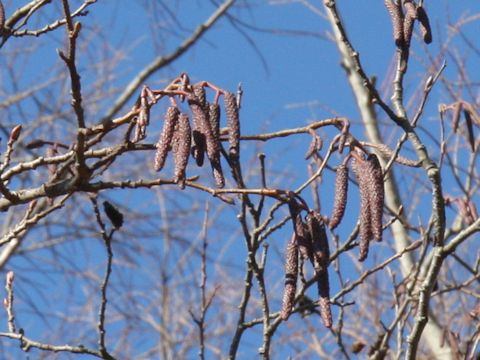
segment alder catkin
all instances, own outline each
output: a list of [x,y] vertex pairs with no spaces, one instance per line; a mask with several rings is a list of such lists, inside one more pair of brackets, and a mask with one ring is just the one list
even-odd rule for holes
[[374,154],[369,154],[367,158],[368,168],[368,174],[369,178],[368,183],[370,187],[369,195],[370,199],[371,223],[373,238],[378,241],[382,241],[383,224],[382,223],[384,199],[384,189],[383,174],[381,166],[377,156]]
[[[213,173],[217,187],[224,187],[224,178],[221,166],[220,157],[220,148],[219,139],[215,137],[210,123],[208,119],[209,114],[207,108],[201,105],[201,100],[193,94],[191,94],[188,99],[188,103],[192,113],[194,128],[194,144],[197,145],[196,137],[201,142],[203,137],[206,152],[211,164]],[[196,135],[195,132],[199,133],[203,136]],[[194,156],[198,162],[197,158],[194,153]]]
[[174,179],[177,184],[183,189],[185,188],[186,168],[188,163],[188,159],[190,154],[191,140],[191,129],[189,121],[188,115],[184,113],[181,113],[178,118],[178,120],[175,129],[174,136],[172,144],[172,148],[174,155],[175,167],[174,174],[175,178]]
[[212,103],[214,104],[209,104],[209,119],[213,134],[220,142],[220,106],[217,104]]
[[359,247],[360,252],[358,260],[363,261],[367,258],[369,247],[369,243],[373,237],[372,226],[372,220],[369,191],[372,189],[369,183],[370,177],[368,173],[368,166],[364,160],[353,159],[352,168],[359,183],[360,199],[360,206]]
[[413,33],[414,23],[417,17],[417,11],[415,3],[412,3],[414,2],[410,0],[408,1],[404,1],[404,6],[406,10],[405,13],[404,21],[403,25],[404,37],[405,47],[408,49],[410,46],[412,35]]
[[402,10],[400,6],[391,0],[385,0],[385,5],[390,15],[392,21],[393,31],[393,35],[395,43],[399,48],[404,48],[404,34],[403,23],[404,19]]
[[5,16],[4,7],[1,1],[0,2],[0,35],[1,35],[3,31],[3,27],[5,22]]
[[423,39],[426,44],[430,44],[432,41],[432,34],[429,19],[427,14],[423,6],[419,6],[418,8],[417,6],[417,17],[420,24],[420,30],[422,34]]
[[197,99],[201,107],[205,110],[206,108],[207,103],[206,96],[206,92],[204,87],[199,85],[195,85],[194,87],[193,85],[193,92]]
[[329,261],[330,254],[327,236],[325,226],[320,214],[315,211],[311,211],[307,216],[306,221],[308,232],[311,239],[313,251],[313,258],[314,260],[313,265],[316,271],[319,272],[326,271]]
[[287,246],[285,258],[285,284],[282,304],[281,317],[283,320],[287,320],[292,311],[294,304],[296,290],[296,286],[298,274],[298,246],[296,236],[294,232]]
[[155,171],[159,171],[163,168],[168,153],[170,149],[170,146],[172,141],[176,123],[180,112],[176,106],[170,106],[167,110],[165,115],[164,124],[159,140],[156,145],[157,149],[155,158],[154,167]]
[[326,328],[331,328],[333,323],[332,318],[330,298],[330,291],[328,271],[326,270],[318,275],[317,284],[319,296],[319,303],[320,315],[323,323]]
[[328,224],[331,229],[335,229],[340,223],[344,215],[345,210],[347,201],[348,183],[348,168],[346,164],[342,164],[337,167],[336,174],[335,185],[334,204],[331,217]]
[[236,97],[233,93],[225,92],[224,95],[224,105],[227,118],[227,123],[229,130],[229,154],[231,158],[238,159],[239,157],[240,131],[240,127],[239,114],[237,102]]

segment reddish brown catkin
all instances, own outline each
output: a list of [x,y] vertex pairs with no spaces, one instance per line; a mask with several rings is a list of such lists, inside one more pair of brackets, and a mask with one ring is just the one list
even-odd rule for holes
[[316,271],[319,272],[325,271],[327,269],[330,255],[327,236],[324,223],[319,213],[315,211],[311,211],[307,216],[306,222],[309,236],[311,238],[313,251],[313,257],[314,261],[313,265]]
[[424,7],[420,6],[418,7],[417,8],[417,17],[420,24],[420,30],[422,34],[424,42],[429,45],[432,41],[432,34],[429,19]]
[[363,261],[367,258],[369,247],[369,243],[373,237],[371,209],[369,192],[371,188],[369,184],[368,166],[364,160],[355,159],[352,163],[352,167],[359,184],[360,198],[360,211],[359,246],[360,252],[358,260]]
[[344,215],[345,210],[347,201],[348,185],[348,168],[346,164],[342,164],[337,167],[336,174],[335,187],[334,204],[331,216],[329,222],[329,227],[334,230],[340,223]]
[[368,184],[370,187],[369,195],[370,199],[371,223],[373,238],[378,241],[382,241],[383,224],[382,223],[384,200],[384,191],[383,172],[378,157],[374,154],[370,154],[367,159],[368,165],[368,173],[369,179]]
[[312,255],[312,251],[311,240],[308,236],[307,230],[301,216],[301,210],[300,206],[295,198],[291,197],[288,203],[294,232],[297,238],[297,244],[301,255],[303,259],[309,259]]
[[416,6],[414,2],[410,0],[406,1],[404,1],[405,15],[403,27],[404,35],[404,39],[406,48],[410,47],[411,40],[413,32],[414,24],[415,20],[417,17],[417,11]]
[[229,154],[231,158],[235,159],[239,159],[240,130],[239,112],[236,97],[233,93],[227,92],[224,95],[224,105],[227,118],[227,123],[229,130]]
[[209,107],[209,119],[213,133],[213,134],[218,140],[219,142],[220,134],[220,106],[217,104],[210,104]]
[[[206,106],[202,108],[201,101],[203,101],[194,95],[191,95],[188,100],[188,103],[192,113],[194,126],[194,131],[198,132],[204,136],[206,152],[211,164],[213,173],[217,187],[224,187],[224,178],[221,166],[220,157],[220,148],[219,139],[215,137],[210,123],[208,119],[208,110]],[[194,141],[196,144],[196,136],[201,140],[201,136],[199,136],[194,133]]]
[[5,22],[5,16],[4,7],[1,1],[0,2],[0,35],[1,35],[3,31],[3,27]]
[[328,273],[328,267],[330,254],[325,227],[323,220],[318,212],[312,211],[307,216],[307,226],[309,235],[312,241],[314,259],[313,264],[317,278],[317,284],[319,296],[319,301],[320,313],[324,326],[330,328],[333,324],[330,302],[330,293]]
[[293,233],[291,239],[287,246],[285,260],[285,284],[282,304],[281,317],[283,320],[287,320],[292,311],[294,304],[296,290],[296,286],[298,274],[298,246],[295,233]]
[[392,21],[393,31],[393,35],[395,43],[399,48],[404,48],[404,38],[403,19],[404,21],[402,10],[400,6],[395,3],[391,0],[385,0],[385,5],[390,15]]
[[175,126],[179,115],[179,111],[177,107],[171,105],[167,110],[165,116],[163,129],[158,142],[156,146],[157,150],[155,158],[154,167],[155,171],[160,171],[163,167],[173,138]]
[[196,97],[197,98],[199,103],[202,108],[206,109],[207,103],[206,96],[206,92],[204,87],[199,85],[195,85],[194,87],[193,85],[193,92]]
[[191,127],[190,127],[188,115],[184,113],[181,113],[178,118],[178,121],[175,130],[174,137],[172,145],[172,149],[174,154],[175,166],[174,175],[175,173],[175,182],[183,189],[185,188],[186,168],[188,163],[188,159],[190,154],[191,140]]

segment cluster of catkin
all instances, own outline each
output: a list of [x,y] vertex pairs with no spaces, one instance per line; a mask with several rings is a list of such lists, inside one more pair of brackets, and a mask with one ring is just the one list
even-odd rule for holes
[[[154,169],[159,172],[164,166],[168,153],[173,152],[175,165],[174,174],[174,180],[182,189],[185,187],[186,169],[190,155],[194,158],[198,166],[203,166],[205,154],[210,162],[215,183],[218,188],[224,187],[225,181],[221,165],[220,118],[220,107],[217,101],[220,95],[223,96],[229,134],[229,148],[228,152],[230,160],[238,160],[239,154],[240,125],[239,118],[239,113],[236,96],[232,93],[223,91],[215,96],[215,102],[208,103],[204,84],[200,83],[189,87],[184,91],[190,114],[181,111],[174,102],[165,113],[163,128],[156,146],[156,151],[154,163]],[[147,123],[140,114],[136,123]],[[136,127],[141,129],[141,125]]]
[[294,231],[290,240],[287,246],[285,260],[285,283],[281,315],[282,320],[287,320],[293,309],[295,300],[297,280],[299,271],[299,258],[310,261],[314,269],[317,282],[319,297],[318,303],[321,317],[324,325],[329,328],[332,326],[332,317],[330,303],[328,270],[329,258],[330,256],[327,236],[323,219],[317,211],[309,211],[304,221],[301,214],[302,208],[295,198],[291,196],[288,203]]
[[428,16],[423,6],[419,6],[412,0],[385,0],[385,5],[391,17],[393,29],[393,34],[396,46],[400,50],[402,63],[402,68],[405,72],[409,54],[409,50],[415,21],[418,21],[420,29],[424,41],[427,45],[432,42],[432,34]]
[[[356,154],[352,162],[352,169],[358,181],[360,194],[360,202],[359,249],[360,247],[359,261],[363,261],[367,258],[370,241],[374,240],[378,241],[382,241],[383,226],[382,221],[384,197],[383,172],[379,160],[375,154],[368,154],[365,159],[362,155]],[[336,174],[334,204],[331,216],[329,220],[329,226],[332,230],[339,225],[343,217],[345,210],[347,201],[348,181],[348,163],[345,162],[337,167]]]

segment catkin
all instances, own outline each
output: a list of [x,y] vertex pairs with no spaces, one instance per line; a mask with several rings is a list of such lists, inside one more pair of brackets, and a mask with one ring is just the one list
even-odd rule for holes
[[283,320],[287,320],[292,311],[294,304],[296,290],[296,286],[298,274],[298,246],[296,236],[294,232],[287,246],[285,260],[285,283],[281,313],[281,317]]
[[368,166],[366,166],[365,161],[355,159],[352,163],[352,168],[358,180],[360,195],[360,208],[359,247],[360,252],[358,260],[363,261],[367,258],[369,247],[369,243],[373,237],[372,226],[372,221],[369,192],[371,188],[369,184],[370,177],[368,174]]
[[163,167],[173,138],[175,127],[179,114],[178,108],[174,106],[170,106],[167,110],[165,115],[164,124],[159,140],[156,145],[157,149],[156,156],[155,155],[154,169],[159,172]]
[[328,240],[325,227],[323,220],[318,212],[312,210],[307,216],[306,222],[309,235],[311,239],[313,251],[313,257],[314,261],[313,265],[316,271],[317,272],[321,272],[326,271],[329,261],[330,253],[329,249]]
[[408,1],[404,1],[405,13],[405,15],[403,27],[405,46],[408,49],[410,46],[414,25],[415,20],[417,17],[417,11],[415,3],[414,3],[410,0]]
[[395,43],[399,48],[404,48],[404,36],[403,21],[404,19],[401,7],[397,4],[390,0],[385,0],[385,5],[390,15],[392,21],[393,31],[393,35]]
[[213,134],[218,140],[219,142],[220,134],[220,107],[218,104],[212,103],[214,104],[209,104],[209,119]]
[[[220,148],[219,139],[215,137],[210,123],[208,119],[209,114],[207,109],[201,105],[201,100],[195,95],[191,94],[188,100],[188,103],[192,113],[194,128],[195,131],[203,135],[206,152],[211,164],[213,173],[217,187],[224,187],[224,179],[220,159]],[[194,142],[196,146],[197,144],[195,139],[196,135],[194,133]],[[200,138],[197,134],[198,139]]]
[[418,7],[417,8],[417,17],[420,24],[420,30],[422,34],[423,39],[426,44],[430,44],[432,41],[432,34],[429,19],[424,7],[420,6]]
[[229,130],[229,154],[231,158],[238,159],[239,157],[240,131],[240,127],[239,114],[237,102],[236,97],[233,93],[227,92],[224,95],[224,105],[227,118],[227,123]]
[[334,204],[331,216],[329,222],[329,227],[334,230],[340,223],[344,215],[345,210],[347,201],[348,183],[348,168],[346,164],[342,164],[338,166],[336,172],[335,189],[334,200]]
[[196,97],[198,101],[198,102],[203,109],[206,109],[207,105],[206,94],[205,88],[204,87],[199,85],[195,85],[194,87],[193,85],[193,92]]
[[382,223],[384,199],[384,191],[383,172],[379,160],[375,154],[370,154],[367,159],[368,165],[368,175],[369,177],[368,184],[370,188],[369,195],[370,199],[371,223],[373,238],[378,241],[382,241],[383,224]]
[[317,284],[319,296],[319,303],[320,315],[323,323],[326,328],[331,328],[333,323],[332,318],[330,298],[330,290],[328,273],[329,272],[325,271],[320,273],[317,280]]
[[[193,145],[191,151],[192,155],[196,162],[197,166],[201,167],[202,165],[203,167],[205,150],[206,146],[205,141],[205,137],[202,133],[197,130],[194,129],[192,133],[193,139]],[[195,128],[195,123],[194,126]]]
[[187,167],[191,144],[191,127],[190,127],[188,115],[184,113],[181,113],[178,118],[177,124],[176,124],[174,136],[172,144],[172,148],[174,155],[175,167],[174,174],[175,178],[175,182],[183,189],[185,188],[186,166]]
[[5,16],[4,7],[1,1],[0,2],[0,35],[1,35],[3,31],[3,27],[5,22]]

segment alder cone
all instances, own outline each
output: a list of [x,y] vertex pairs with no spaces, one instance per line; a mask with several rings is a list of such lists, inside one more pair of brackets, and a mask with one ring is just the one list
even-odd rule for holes
[[384,199],[384,189],[383,174],[381,166],[377,156],[374,154],[370,154],[367,159],[368,165],[368,184],[370,187],[369,195],[370,199],[369,199],[371,215],[371,223],[373,238],[378,241],[382,241],[383,224],[382,223]]
[[225,110],[227,118],[227,123],[229,130],[229,154],[231,158],[238,159],[239,157],[240,131],[239,112],[236,97],[233,93],[227,91],[224,95],[224,102]]
[[418,7],[417,8],[417,17],[420,24],[420,30],[422,34],[423,39],[426,44],[430,44],[432,41],[432,34],[429,19],[424,7],[420,6]]
[[174,155],[175,166],[174,175],[175,177],[174,180],[183,190],[185,187],[186,169],[190,153],[191,141],[191,129],[189,121],[188,115],[184,113],[181,113],[178,118],[178,120],[175,129],[174,136],[172,144],[172,148]]
[[341,164],[336,171],[335,190],[333,211],[329,221],[329,226],[332,230],[336,228],[340,223],[344,215],[345,210],[347,201],[348,183],[348,168],[346,164]]
[[159,172],[163,167],[165,163],[166,158],[170,148],[174,133],[176,123],[180,112],[176,106],[170,106],[167,110],[165,117],[164,124],[160,138],[156,146],[157,150],[155,158],[154,169]]
[[373,237],[372,226],[372,218],[369,192],[371,188],[369,183],[370,179],[368,172],[368,166],[364,160],[359,160],[355,159],[352,163],[352,168],[358,180],[360,195],[360,207],[359,246],[360,252],[358,260],[363,261],[368,257],[369,243]]
[[285,261],[285,284],[282,304],[281,317],[283,320],[287,320],[293,309],[296,291],[296,286],[298,274],[298,246],[296,237],[293,233],[291,239],[287,245]]
[[404,34],[403,23],[404,19],[402,11],[400,5],[398,5],[391,0],[385,0],[385,5],[390,15],[392,21],[393,31],[393,35],[395,43],[398,47],[403,48],[405,43],[404,38]]
[[123,219],[123,214],[111,204],[107,201],[104,201],[103,204],[104,210],[107,216],[111,222],[114,228],[118,229],[123,225],[124,217]]

